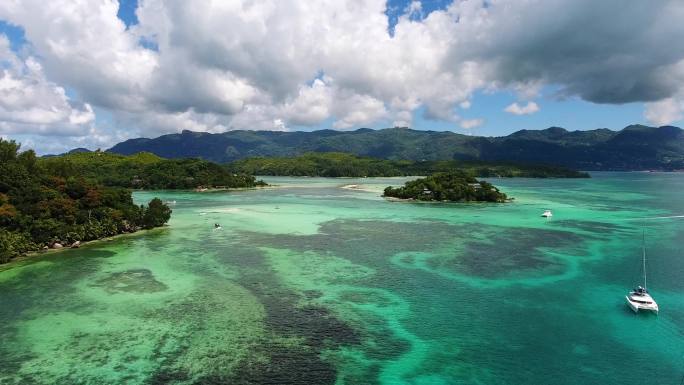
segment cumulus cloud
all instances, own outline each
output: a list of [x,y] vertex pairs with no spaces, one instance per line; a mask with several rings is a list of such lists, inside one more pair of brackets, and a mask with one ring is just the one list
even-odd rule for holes
[[506,107],[503,111],[516,115],[528,115],[533,114],[539,111],[540,109],[536,102],[531,101],[523,106],[515,102]]
[[333,123],[333,127],[339,129],[346,129],[368,124],[383,118],[388,114],[383,102],[371,96],[366,95],[351,94],[346,96],[342,95],[335,105],[335,115],[340,118]]
[[65,89],[46,79],[41,65],[32,57],[21,59],[10,50],[8,40],[4,35],[0,35],[0,105],[0,132],[6,134],[28,133],[35,134],[49,133],[62,135],[85,134],[88,130],[95,117],[92,107],[86,103],[79,103],[70,99],[66,94]]
[[315,125],[321,123],[331,115],[331,110],[333,103],[333,89],[329,84],[333,81],[329,78],[315,80],[309,87],[305,85],[300,87],[296,96],[284,104],[282,108],[283,114],[292,124],[299,125]]
[[482,7],[486,0],[457,2],[448,9],[450,13],[459,17],[459,33],[472,37],[472,44],[450,46],[450,59],[457,62],[464,57],[477,58],[493,66],[493,80],[502,85],[540,82],[560,85],[562,94],[577,95],[586,100],[598,103],[620,103],[658,100],[672,95],[683,84],[671,81],[675,63],[681,61],[684,49],[666,41],[677,41],[684,36],[684,3],[677,0],[654,2],[633,2],[626,4],[619,0],[606,0],[599,2],[588,0],[507,1],[503,0],[490,2],[492,6]]
[[[29,59],[19,59],[21,70],[11,69],[4,73],[3,86],[17,94],[1,103],[12,103],[0,117],[3,132],[17,129],[18,114],[38,133],[48,136],[66,130],[79,137],[93,120],[94,111],[112,116],[106,135],[150,136],[187,129],[217,132],[232,129],[286,129],[293,126],[316,126],[328,121],[341,130],[385,121],[408,127],[416,110],[424,111],[427,118],[473,126],[474,122],[461,119],[455,111],[469,108],[475,91],[512,91],[525,105],[514,103],[505,110],[518,115],[539,111],[535,100],[545,86],[552,85],[561,96],[576,96],[595,103],[647,102],[645,116],[654,123],[681,119],[681,97],[684,93],[684,45],[663,43],[684,40],[684,3],[679,0],[625,3],[621,0],[457,0],[443,9],[426,14],[421,1],[410,1],[389,34],[386,0],[348,1],[327,0],[308,2],[294,0],[234,1],[227,2],[142,0],[136,13],[139,23],[128,28],[117,18],[118,2],[113,0],[89,1],[52,0],[48,7],[42,0],[7,0],[0,3],[0,18],[25,30]],[[18,88],[42,98],[42,105],[22,110]],[[64,90],[73,90],[78,99],[69,98]],[[35,75],[29,66],[40,68]]]
[[478,127],[484,124],[484,119],[469,119],[467,120],[463,120],[460,122],[460,126],[465,129],[470,129]]
[[651,123],[657,125],[667,125],[684,118],[684,98],[680,99],[676,98],[668,98],[657,102],[647,103],[645,108],[644,117]]

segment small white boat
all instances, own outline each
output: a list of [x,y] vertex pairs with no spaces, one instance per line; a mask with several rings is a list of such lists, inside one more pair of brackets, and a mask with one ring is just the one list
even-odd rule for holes
[[542,214],[541,216],[547,218],[552,217],[553,215],[551,211],[552,210],[545,210]]
[[643,281],[643,286],[638,286],[629,293],[626,297],[628,306],[637,314],[640,310],[651,311],[657,313],[659,312],[659,306],[649,293],[646,287],[646,260],[645,243],[642,237],[642,257]]

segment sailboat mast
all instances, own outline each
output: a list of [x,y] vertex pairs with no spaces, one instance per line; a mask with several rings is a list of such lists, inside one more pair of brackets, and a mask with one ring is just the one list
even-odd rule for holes
[[643,265],[644,285],[644,289],[646,289],[647,288],[646,283],[646,261],[645,242],[645,230],[643,230],[642,233],[642,257]]

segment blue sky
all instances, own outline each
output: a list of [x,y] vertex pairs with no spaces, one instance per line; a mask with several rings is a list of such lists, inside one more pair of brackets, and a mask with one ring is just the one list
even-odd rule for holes
[[[151,137],[187,129],[217,132],[230,129],[283,129],[294,130],[378,128],[400,125],[423,130],[447,130],[476,135],[505,135],[518,130],[559,126],[572,130],[601,128],[620,129],[631,124],[684,125],[684,48],[667,44],[684,37],[684,30],[677,21],[684,12],[680,1],[666,0],[655,6],[644,3],[611,9],[609,0],[597,7],[591,0],[533,0],[529,2],[470,0],[453,4],[450,0],[367,2],[354,5],[336,2],[305,3],[289,0],[270,4],[253,3],[230,9],[232,3],[168,3],[149,0],[141,10],[137,0],[76,4],[63,0],[66,6],[47,9],[37,0],[27,0],[23,8],[0,8],[0,34],[9,40],[9,50],[0,61],[16,93],[0,111],[0,135],[19,140],[43,153],[74,145],[106,148],[125,138],[144,136]],[[385,17],[389,26],[384,34],[375,30],[378,15]],[[652,30],[638,31],[631,26],[657,20]],[[300,31],[302,24],[318,32]],[[249,12],[249,22],[238,13]],[[164,25],[160,9],[168,15]]]

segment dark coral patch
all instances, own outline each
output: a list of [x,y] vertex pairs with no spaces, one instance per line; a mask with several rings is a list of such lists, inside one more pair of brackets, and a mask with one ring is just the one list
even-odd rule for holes
[[488,241],[475,240],[466,242],[464,251],[452,259],[455,268],[467,274],[487,278],[496,278],[506,276],[512,272],[562,270],[564,265],[545,253],[544,249],[561,249],[580,242],[580,238],[571,233],[556,231],[533,229],[507,228],[500,231],[494,231],[487,235]]
[[168,288],[165,284],[156,280],[150,270],[146,269],[133,269],[124,271],[113,273],[107,277],[99,280],[91,286],[100,287],[110,293],[124,292],[141,293],[152,293],[164,291]]
[[319,234],[307,235],[275,235],[251,234],[261,242],[280,248],[285,248],[302,252],[311,251],[321,254],[329,253],[368,266],[380,265],[397,253],[405,253],[400,262],[408,265],[416,263],[416,258],[405,252],[409,250],[430,250],[434,255],[423,262],[433,269],[445,269],[473,276],[488,278],[503,277],[515,272],[540,272],[547,273],[561,270],[565,267],[552,256],[547,254],[545,250],[561,250],[581,244],[581,238],[572,232],[531,228],[514,228],[502,226],[475,224],[449,224],[437,221],[411,222],[348,220],[335,220],[322,224]]
[[628,229],[624,226],[608,223],[592,221],[572,220],[555,220],[548,223],[554,227],[573,228],[595,234],[604,234],[602,235],[613,233],[619,231],[624,231]]

